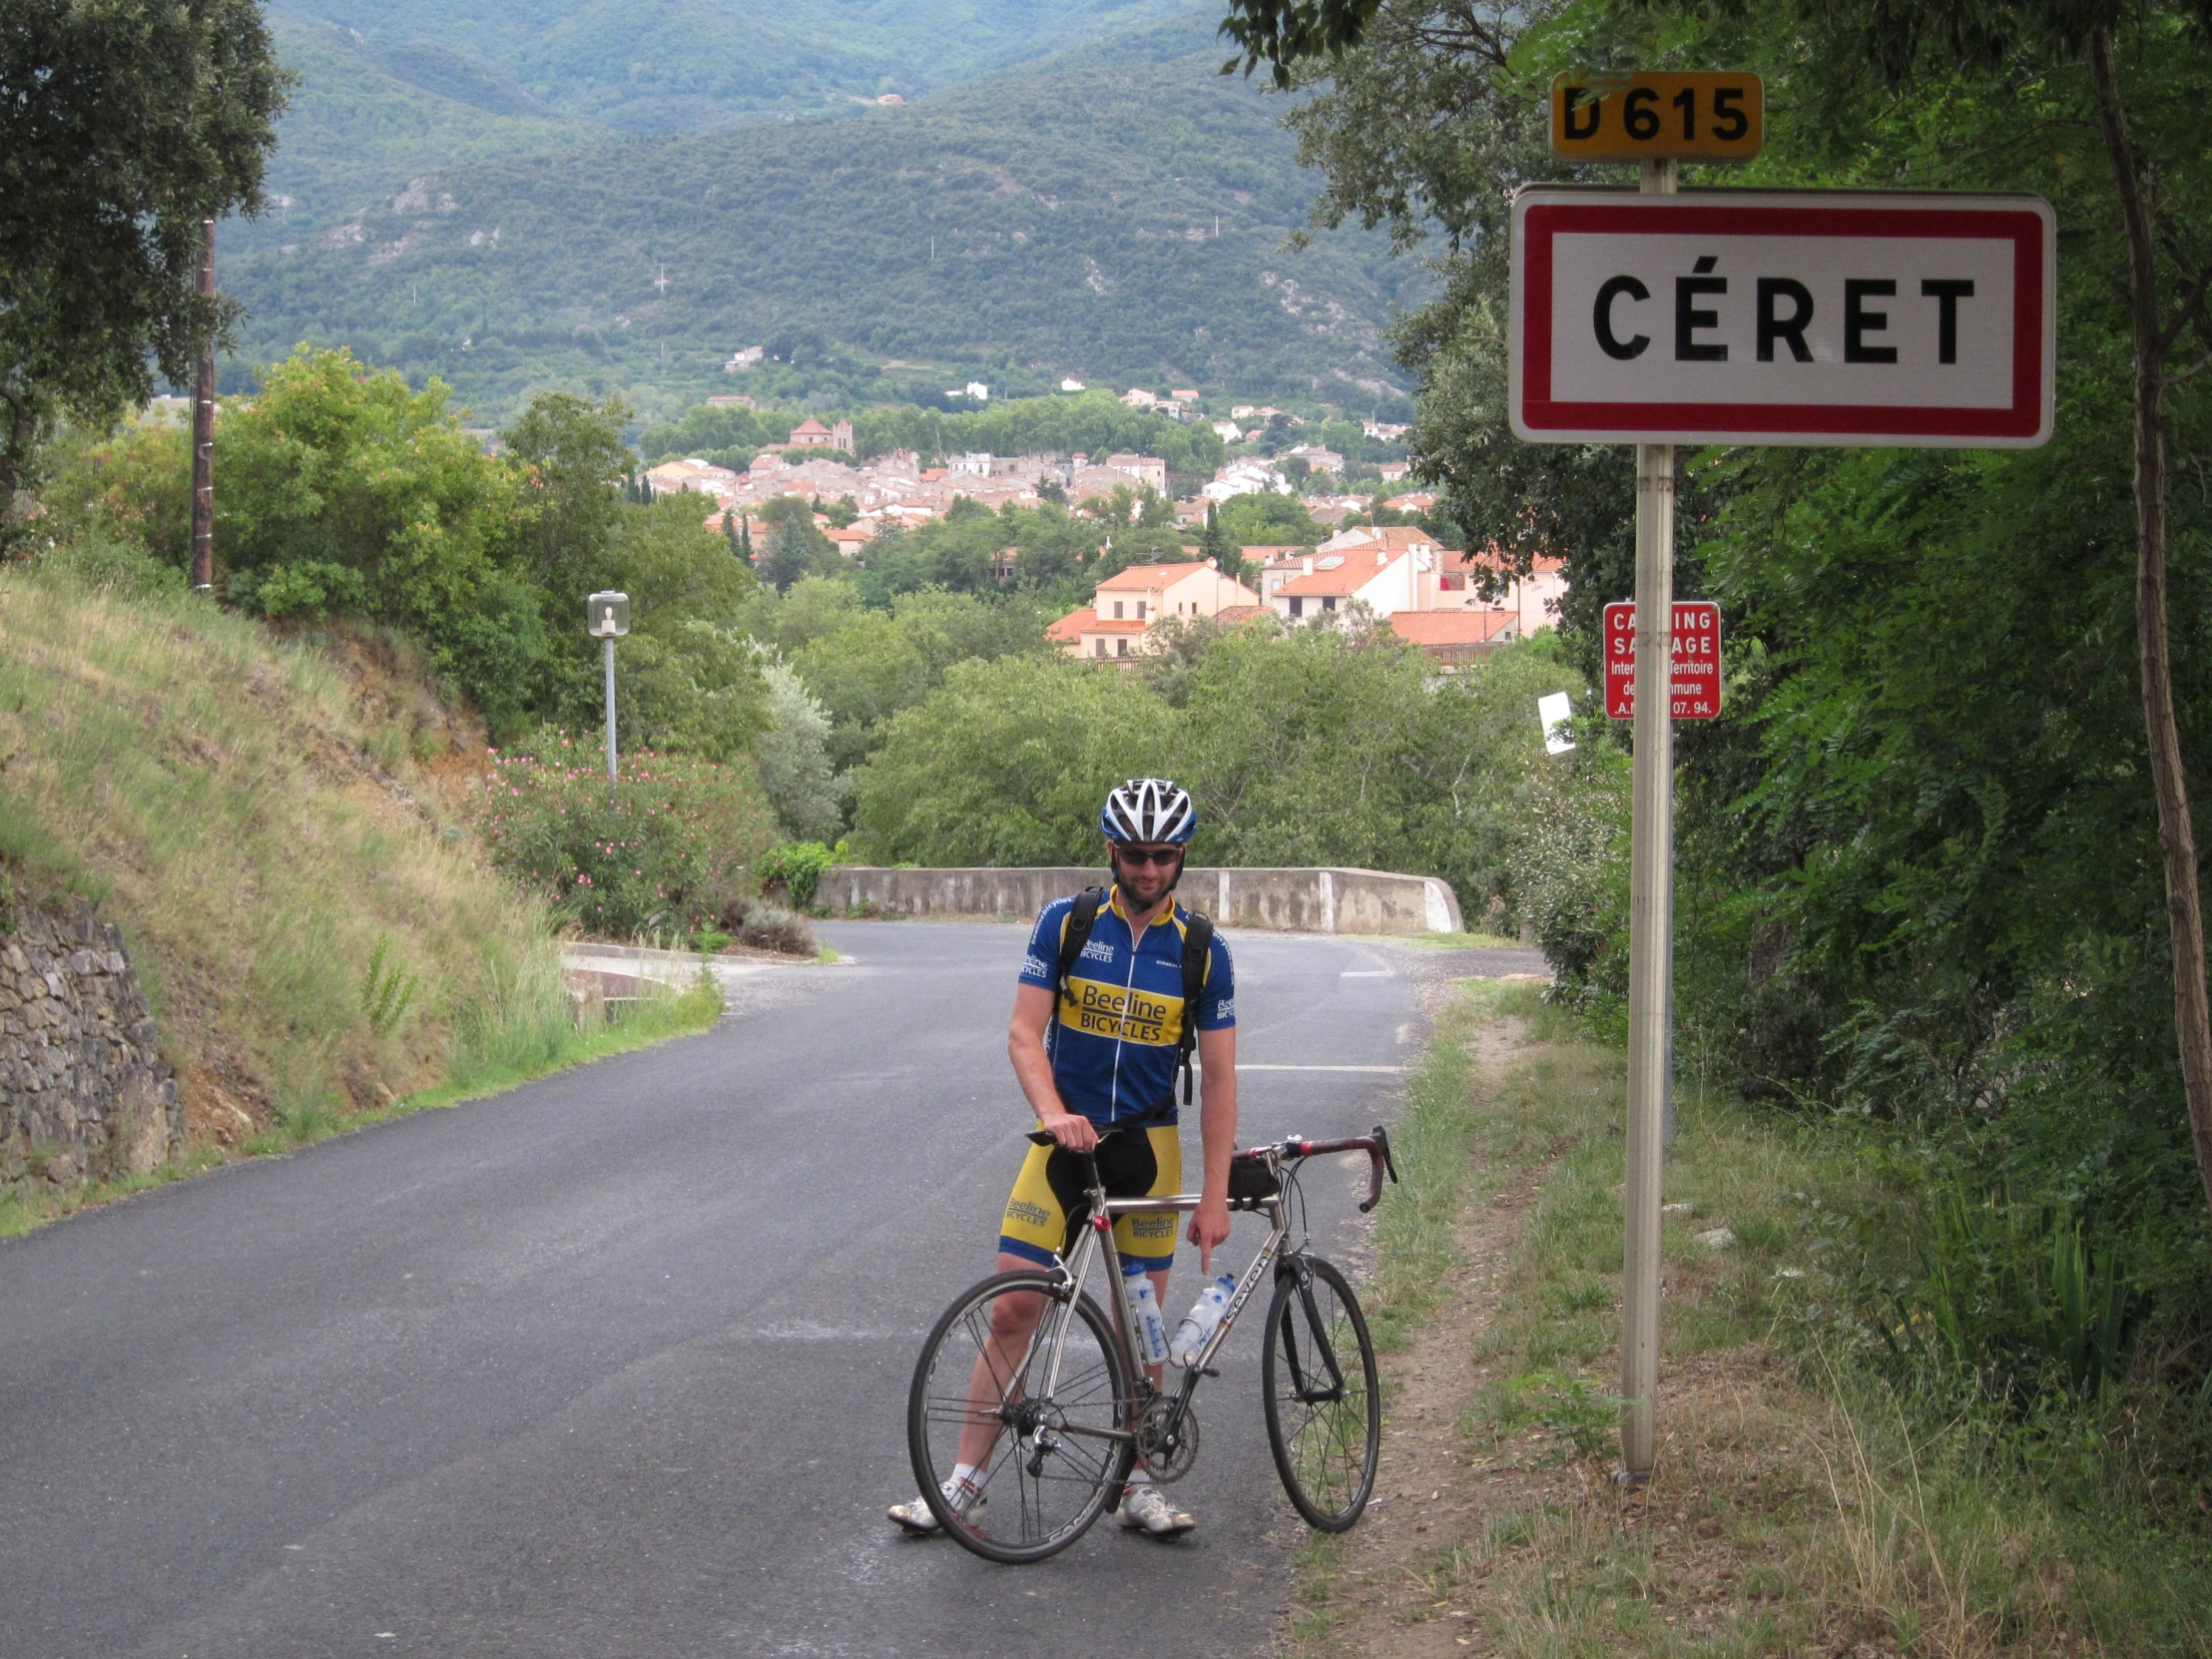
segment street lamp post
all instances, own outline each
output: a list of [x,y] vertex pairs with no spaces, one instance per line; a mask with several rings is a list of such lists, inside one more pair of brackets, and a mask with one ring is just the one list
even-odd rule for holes
[[615,640],[629,632],[629,598],[625,592],[603,591],[590,595],[587,602],[587,628],[590,635],[604,641],[605,736],[607,768],[610,784],[618,782],[615,683]]

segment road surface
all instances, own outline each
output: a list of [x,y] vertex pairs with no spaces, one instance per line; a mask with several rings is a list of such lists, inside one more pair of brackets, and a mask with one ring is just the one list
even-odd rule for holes
[[[1011,1570],[892,1532],[881,1509],[913,1490],[901,1433],[904,1390],[919,1339],[952,1293],[987,1271],[1026,1116],[1002,1052],[1022,931],[997,924],[826,923],[846,962],[749,978],[715,1031],[145,1194],[0,1246],[0,1657],[289,1656],[1090,1655],[1141,1640],[1187,1654],[1265,1654],[1284,1598],[1295,1521],[1274,1484],[1258,1412],[1256,1337],[1233,1339],[1223,1378],[1200,1395],[1203,1454],[1178,1493],[1203,1524],[1171,1545],[1099,1527],[1050,1564]],[[1444,959],[1373,942],[1236,933],[1245,1144],[1291,1132],[1346,1134],[1387,1117],[1420,1034],[1414,982]],[[1356,1168],[1311,1179],[1317,1239],[1356,1255]],[[1523,952],[1451,957],[1450,972],[1525,971]],[[1260,1223],[1244,1218],[1231,1248],[1241,1266]],[[1199,1288],[1192,1260],[1170,1305]]]

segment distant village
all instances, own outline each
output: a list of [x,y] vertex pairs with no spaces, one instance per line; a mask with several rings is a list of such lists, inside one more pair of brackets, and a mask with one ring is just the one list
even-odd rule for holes
[[[1242,547],[1249,582],[1233,579],[1190,545],[1186,562],[1131,566],[1099,582],[1093,601],[1054,622],[1049,636],[1071,655],[1124,663],[1154,648],[1159,627],[1181,618],[1237,627],[1269,614],[1290,622],[1372,620],[1450,668],[1553,623],[1565,584],[1559,560],[1541,560],[1526,576],[1508,574],[1496,550],[1446,548],[1421,528],[1354,523],[1378,504],[1401,513],[1427,513],[1436,497],[1417,491],[1386,496],[1324,491],[1301,497],[1310,517],[1330,532],[1318,545]],[[691,492],[711,499],[708,526],[753,534],[755,512],[781,496],[849,503],[858,515],[841,526],[818,511],[817,522],[841,554],[857,559],[879,534],[943,516],[960,499],[991,510],[1061,499],[1071,508],[1148,490],[1166,496],[1169,470],[1162,458],[1138,454],[1005,457],[974,451],[925,468],[912,450],[856,459],[851,423],[808,418],[790,432],[788,443],[765,446],[743,472],[696,458],[672,459],[647,469],[643,478],[655,497]],[[1252,493],[1297,493],[1284,463],[1302,459],[1310,475],[1342,476],[1345,457],[1319,445],[1302,445],[1275,455],[1233,457],[1175,510],[1178,525],[1202,531],[1209,507]],[[1239,404],[1214,427],[1229,442],[1257,438],[1280,410]],[[1130,390],[1121,401],[1183,418],[1199,393]],[[1369,422],[1369,436],[1394,439],[1404,428]],[[1396,461],[1381,468],[1385,481],[1403,480],[1407,465]]]

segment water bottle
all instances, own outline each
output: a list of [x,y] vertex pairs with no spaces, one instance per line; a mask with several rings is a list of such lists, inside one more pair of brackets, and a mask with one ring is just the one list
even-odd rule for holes
[[1136,1341],[1143,1362],[1148,1365],[1161,1365],[1169,1357],[1166,1331],[1155,1288],[1150,1278],[1140,1272],[1128,1276],[1127,1283]]
[[1221,1322],[1236,1288],[1235,1275],[1225,1274],[1210,1284],[1176,1330],[1170,1349],[1170,1357],[1177,1366],[1186,1367],[1192,1365]]

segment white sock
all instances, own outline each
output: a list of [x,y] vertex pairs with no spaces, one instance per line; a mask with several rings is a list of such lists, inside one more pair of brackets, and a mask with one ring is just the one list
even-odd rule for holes
[[948,1488],[965,1484],[970,1486],[975,1485],[976,1465],[957,1462],[947,1483]]

